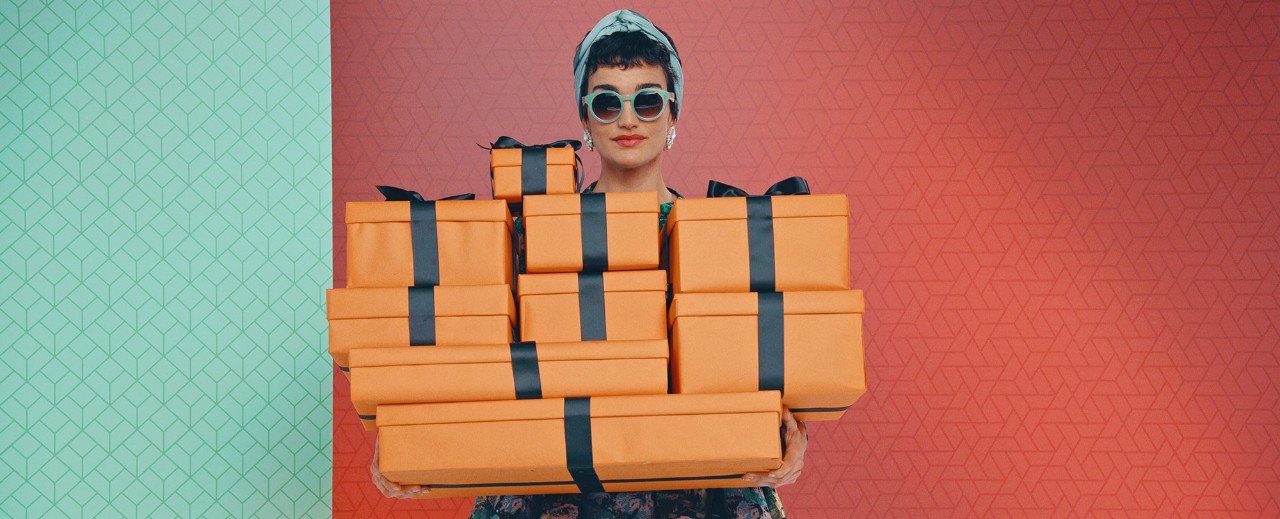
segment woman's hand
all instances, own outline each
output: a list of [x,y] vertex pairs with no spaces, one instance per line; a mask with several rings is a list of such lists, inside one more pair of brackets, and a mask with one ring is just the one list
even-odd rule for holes
[[784,454],[782,467],[767,473],[749,473],[744,475],[744,480],[759,486],[779,487],[795,482],[800,475],[803,465],[803,458],[807,445],[807,428],[798,424],[789,409],[784,409],[783,419],[786,426],[786,450]]
[[375,485],[386,497],[393,498],[411,498],[423,495],[429,492],[429,487],[421,485],[399,485],[389,480],[380,472],[379,463],[379,451],[377,439],[375,437],[375,448],[373,454],[371,466],[372,480]]

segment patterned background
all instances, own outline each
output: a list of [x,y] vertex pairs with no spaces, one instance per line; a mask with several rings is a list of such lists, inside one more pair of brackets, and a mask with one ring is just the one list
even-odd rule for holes
[[[998,0],[984,3],[895,1],[820,3],[637,2],[630,4],[673,35],[686,63],[688,107],[665,173],[674,188],[698,196],[713,177],[757,191],[793,173],[809,177],[817,191],[849,193],[852,203],[853,284],[867,290],[869,393],[841,422],[816,424],[801,482],[780,490],[793,517],[911,516],[1180,516],[1195,513],[1280,517],[1280,353],[1280,155],[1280,1],[1131,2]],[[572,102],[571,51],[593,23],[615,6],[535,3],[424,3],[407,0],[343,1],[333,3],[334,220],[342,222],[344,201],[375,199],[372,184],[386,182],[441,195],[470,191],[487,194],[486,153],[474,146],[505,134],[536,143],[581,135]],[[405,503],[383,499],[368,481],[372,434],[359,429],[340,375],[334,385],[334,510],[339,516],[465,516],[470,500]],[[343,228],[334,228],[335,283],[343,281]],[[599,171],[596,156],[586,152],[588,171]]]
[[322,290],[331,284],[331,162],[329,5],[324,2],[125,2],[4,1],[0,8],[0,388],[0,517],[325,517],[331,513],[331,393]]

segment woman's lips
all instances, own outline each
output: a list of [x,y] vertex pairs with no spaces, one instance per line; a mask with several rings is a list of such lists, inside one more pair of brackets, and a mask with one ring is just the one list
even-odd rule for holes
[[645,137],[638,135],[623,135],[611,139],[623,148],[631,148],[639,145],[645,138]]

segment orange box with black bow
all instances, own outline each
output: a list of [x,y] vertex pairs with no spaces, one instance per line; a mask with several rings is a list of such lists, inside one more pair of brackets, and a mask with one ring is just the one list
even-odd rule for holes
[[848,202],[844,194],[677,199],[668,218],[669,269],[674,292],[770,292],[828,290],[846,290],[850,288]]
[[476,401],[625,395],[666,394],[668,386],[668,346],[666,340],[548,343],[520,342],[508,344],[361,349],[350,352],[351,400],[367,429],[374,430],[377,406],[387,404]]
[[671,372],[672,391],[676,393],[713,393],[761,390],[781,390],[783,404],[801,420],[837,420],[867,389],[864,360],[862,315],[864,310],[863,292],[859,290],[773,293],[688,293],[675,295],[669,313],[672,335]]
[[778,391],[730,394],[619,396],[425,404],[379,405],[377,419],[380,440],[380,469],[388,479],[401,484],[424,484],[432,488],[425,498],[510,494],[606,492],[752,486],[741,478],[744,473],[772,471],[781,466],[782,447],[780,439],[781,409]]
[[442,200],[424,201],[348,202],[346,207],[347,253],[347,287],[378,287],[486,285],[509,285],[513,283],[512,222],[506,203],[500,200]]

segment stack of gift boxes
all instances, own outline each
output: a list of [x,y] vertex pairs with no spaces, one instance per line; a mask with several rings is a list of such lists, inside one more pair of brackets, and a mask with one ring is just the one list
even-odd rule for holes
[[[380,187],[388,201],[347,203],[348,287],[329,289],[330,353],[350,380],[352,401],[367,429],[380,431],[380,469],[392,482],[430,485],[428,497],[647,490],[746,486],[740,475],[777,469],[783,461],[779,432],[784,404],[802,419],[836,419],[864,390],[861,338],[861,292],[848,290],[847,203],[842,196],[756,197],[677,201],[664,235],[660,232],[657,193],[576,193],[580,186],[573,140],[531,147],[501,138],[490,154],[495,200],[426,200],[412,192]],[[761,204],[772,204],[771,225],[760,224]],[[664,243],[669,243],[670,272],[661,268]],[[668,306],[668,281],[676,291]]]

